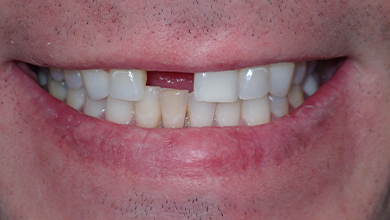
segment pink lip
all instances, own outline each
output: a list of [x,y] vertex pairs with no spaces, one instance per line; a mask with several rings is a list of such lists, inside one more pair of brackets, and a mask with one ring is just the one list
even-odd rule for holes
[[300,161],[300,155],[315,154],[323,150],[310,143],[315,142],[313,132],[327,129],[329,119],[336,117],[330,114],[339,108],[343,91],[339,86],[348,76],[347,72],[350,65],[347,61],[339,70],[334,77],[300,107],[289,115],[266,125],[250,127],[167,129],[146,129],[133,126],[119,125],[89,117],[80,113],[49,95],[15,66],[11,70],[15,89],[26,95],[23,104],[27,112],[34,113],[41,131],[50,134],[52,139],[57,141],[56,145],[65,156],[73,158],[77,155],[77,159],[82,163],[103,165],[115,170],[124,169],[134,175],[148,177],[171,177],[175,176],[195,178],[226,175],[227,173],[236,174],[243,172],[257,172],[269,166],[279,166],[292,158],[296,161]]

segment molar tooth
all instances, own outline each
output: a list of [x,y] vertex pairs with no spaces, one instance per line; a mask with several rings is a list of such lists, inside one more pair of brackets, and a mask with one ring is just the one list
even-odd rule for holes
[[94,117],[95,117],[99,118],[105,111],[106,99],[94,100],[86,96],[85,103],[83,109],[84,114]]
[[78,70],[64,70],[64,77],[66,84],[69,89],[74,90],[81,88],[83,85],[83,81],[81,76],[81,72]]
[[48,86],[48,90],[51,95],[58,99],[62,101],[64,101],[66,100],[67,88],[64,82],[56,82],[50,77],[49,76]]
[[289,110],[289,105],[287,97],[279,97],[271,95],[269,95],[269,98],[271,102],[271,112],[277,117],[281,117],[288,114]]
[[267,66],[258,66],[260,67],[255,67],[243,69],[239,70],[239,95],[240,99],[245,100],[257,99],[262,97],[268,93],[269,89],[269,71]]
[[300,85],[295,84],[294,86],[293,84],[288,95],[288,99],[290,104],[295,108],[299,107],[304,101],[304,95],[302,89]]
[[110,96],[108,96],[106,101],[105,118],[108,122],[109,121],[120,124],[127,124],[132,120],[133,116],[133,109],[134,103],[130,101],[121,100],[113,98]]
[[244,100],[242,103],[242,115],[248,126],[260,125],[262,124],[269,123],[271,120],[271,113],[269,101],[268,96],[264,96],[264,97],[258,99],[250,100]]
[[275,96],[282,97],[286,96],[289,90],[291,83],[294,70],[294,63],[279,63],[277,64],[271,64],[270,67],[270,93]]
[[238,70],[230,70],[232,71],[211,72],[195,73],[194,78],[194,96],[196,101],[217,102],[235,102],[238,97]]
[[37,76],[38,80],[38,84],[42,87],[46,86],[48,83],[48,78],[49,72],[47,71],[50,71],[46,68],[40,67],[42,68],[39,68],[38,74]]
[[159,100],[159,93],[161,89],[160,87],[146,86],[143,98],[139,101],[135,102],[135,118],[137,125],[137,126],[141,127],[152,128],[158,128],[161,120],[161,112]]
[[99,100],[107,97],[108,95],[108,88],[109,76],[107,72],[103,70],[99,69],[94,69],[90,70],[82,70],[81,72],[85,87],[89,97],[94,100]]
[[110,70],[110,74],[109,93],[113,98],[130,101],[137,101],[141,100],[144,94],[146,83],[147,76],[146,71],[142,70]]
[[81,110],[85,101],[86,93],[86,91],[84,87],[81,87],[81,88],[74,90],[68,89],[67,94],[66,101],[68,105],[79,111]]
[[49,68],[50,72],[50,74],[53,80],[58,83],[59,82],[63,81],[64,79],[64,75],[63,70],[59,68],[56,68],[52,67],[54,68]]
[[216,103],[206,102],[200,102],[196,101],[194,97],[194,93],[190,93],[189,95],[188,106],[188,113],[191,127],[199,127],[212,126],[215,111],[216,105]]
[[304,80],[306,75],[307,69],[307,63],[303,61],[301,62],[297,62],[295,65],[295,69],[294,73],[293,80],[292,79],[293,84],[301,84]]
[[217,122],[219,126],[238,126],[241,118],[241,102],[243,102],[239,99],[232,103],[217,103],[215,113],[215,117]]
[[308,75],[304,82],[302,86],[303,91],[309,96],[313,95],[318,89],[318,85],[317,81],[313,75]]
[[187,90],[162,89],[159,94],[159,96],[164,128],[180,128],[184,127],[185,117],[186,112],[187,108],[188,92]]

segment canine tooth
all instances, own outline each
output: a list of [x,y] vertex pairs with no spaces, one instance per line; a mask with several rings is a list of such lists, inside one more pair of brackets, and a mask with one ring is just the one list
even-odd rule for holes
[[163,124],[165,128],[180,128],[184,127],[185,117],[187,106],[188,94],[188,90],[185,90],[162,89],[159,94],[159,98],[163,120]]
[[81,87],[81,88],[74,90],[68,89],[66,99],[67,104],[75,109],[80,111],[84,104],[86,95],[86,91],[84,87]]
[[82,70],[81,72],[85,87],[88,95],[91,99],[95,100],[99,100],[107,97],[108,95],[108,88],[109,76],[107,72],[103,70],[99,69],[93,69],[91,70]]
[[291,83],[294,70],[294,63],[279,63],[277,64],[271,64],[270,67],[270,93],[275,96],[282,97],[286,96],[289,90]]
[[293,84],[301,84],[305,78],[307,70],[307,63],[303,61],[302,62],[298,62],[295,64],[295,68],[294,72],[293,81],[292,79]]
[[190,93],[189,95],[188,102],[188,113],[191,127],[200,127],[211,126],[213,122],[214,115],[216,106],[216,103],[206,102],[200,102],[196,101],[194,97],[194,93]]
[[312,75],[308,75],[302,86],[303,91],[309,96],[313,95],[318,89],[318,84],[314,76]]
[[211,72],[195,73],[194,78],[194,96],[196,101],[217,102],[235,102],[238,97],[238,70],[230,70],[232,71]]
[[51,95],[58,99],[62,101],[64,101],[66,100],[67,88],[64,82],[58,82],[58,83],[54,81],[51,77],[49,77],[48,86],[48,90]]
[[133,109],[134,103],[130,101],[121,100],[113,98],[110,96],[107,97],[105,112],[105,119],[112,122],[120,124],[127,124],[132,120],[133,116]]
[[271,112],[277,117],[281,117],[288,114],[289,110],[289,105],[287,97],[279,97],[271,95],[270,94],[269,98],[271,102]]
[[113,98],[130,101],[137,101],[141,100],[144,94],[146,83],[147,76],[146,71],[142,70],[110,70],[110,74],[109,93]]
[[83,109],[84,114],[94,117],[100,117],[104,112],[105,111],[106,99],[94,100],[86,96],[85,101],[85,103]]
[[295,108],[299,107],[304,101],[304,95],[301,87],[302,86],[294,84],[296,85],[292,85],[292,86],[288,95],[288,99],[290,104]]
[[55,82],[60,82],[64,80],[64,74],[62,69],[58,68],[49,68],[50,72],[50,74],[52,78]]
[[81,72],[78,70],[64,70],[64,77],[66,84],[69,89],[74,90],[81,88],[83,85],[83,81],[81,76]]
[[151,128],[155,128],[159,127],[159,124],[161,120],[161,112],[159,100],[159,93],[161,89],[162,88],[158,87],[146,86],[143,98],[139,101],[135,102],[135,118],[137,125],[137,126],[142,127]]
[[217,122],[219,126],[238,126],[241,118],[241,101],[242,100],[238,99],[235,102],[231,103],[217,103],[215,113],[215,117]]
[[239,95],[240,99],[245,100],[257,99],[262,97],[268,93],[269,89],[269,71],[267,66],[258,66],[260,67],[255,67],[243,69],[239,70]]
[[269,123],[271,120],[271,114],[268,96],[264,96],[264,97],[258,99],[250,100],[246,100],[242,101],[242,115],[247,125],[251,126],[265,124],[265,123]]

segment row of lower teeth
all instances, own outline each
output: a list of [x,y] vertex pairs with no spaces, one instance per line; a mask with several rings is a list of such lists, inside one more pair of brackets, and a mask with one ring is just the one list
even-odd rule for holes
[[78,70],[63,70],[56,68],[42,68],[38,73],[39,84],[43,87],[47,87],[50,94],[74,108],[88,115],[121,124],[130,124],[150,128],[156,128],[160,127],[171,128],[217,126],[238,126],[246,125],[250,126],[259,125],[270,122],[272,119],[282,117],[303,103],[305,99],[317,91],[319,84],[318,76],[315,71],[315,61],[294,63],[281,63],[230,71],[195,73],[194,78],[194,92],[190,93],[186,90],[167,89],[154,86],[146,86],[147,72],[142,70],[113,70],[107,71],[98,69],[77,71]]

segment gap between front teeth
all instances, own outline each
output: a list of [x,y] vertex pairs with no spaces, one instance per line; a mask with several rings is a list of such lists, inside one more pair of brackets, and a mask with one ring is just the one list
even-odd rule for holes
[[314,94],[319,86],[319,77],[315,70],[316,61],[309,62],[281,63],[227,71],[195,73],[194,78],[194,90],[191,94],[186,90],[167,89],[154,86],[146,86],[147,72],[143,70],[119,70],[115,69],[107,71],[99,69],[83,70],[63,70],[55,68],[46,69],[42,67],[38,73],[39,84],[43,87],[47,86],[49,93],[58,99],[65,102],[70,106],[88,115],[121,124],[130,124],[148,128],[156,128],[160,127],[171,128],[217,126],[253,126],[268,123],[274,118],[282,117],[301,105],[306,98]]

